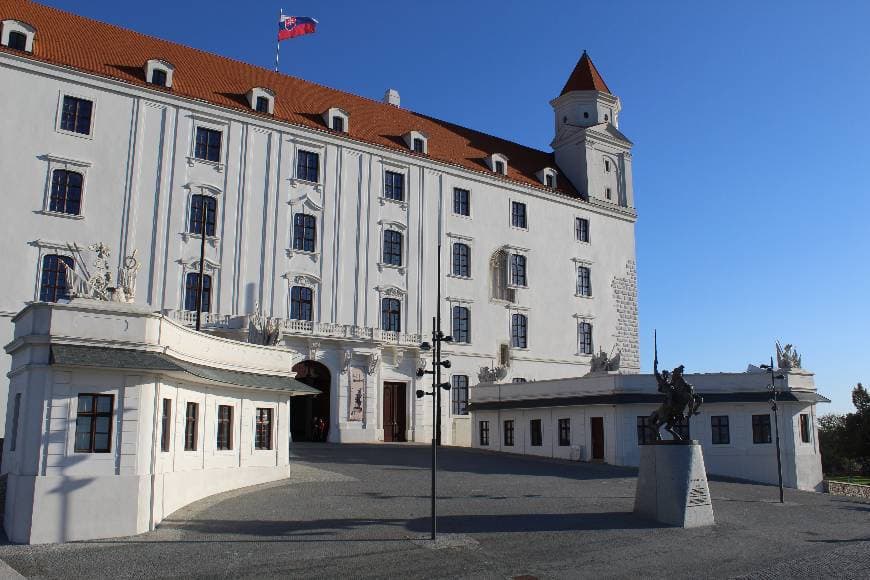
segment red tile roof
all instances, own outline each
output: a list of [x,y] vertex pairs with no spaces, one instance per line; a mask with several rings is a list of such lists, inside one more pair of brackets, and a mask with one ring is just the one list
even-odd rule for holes
[[[329,132],[321,116],[329,107],[341,107],[350,115],[350,138],[411,154],[401,136],[411,130],[419,130],[428,136],[428,158],[491,174],[484,160],[491,153],[503,153],[510,160],[507,180],[544,188],[534,174],[546,166],[556,167],[553,154],[538,150],[407,110],[244,63],[72,14],[24,0],[3,0],[0,10],[0,20],[10,19],[21,20],[35,27],[36,33],[32,58],[136,85],[155,87],[145,82],[144,63],[153,58],[167,61],[175,66],[172,94],[204,101],[223,107],[252,113],[244,95],[253,87],[269,88],[276,93],[274,119]],[[559,181],[558,192],[577,197],[577,192],[565,178]]]
[[593,90],[610,94],[610,91],[600,74],[592,62],[585,50],[561,92],[560,96],[572,91],[588,91]]

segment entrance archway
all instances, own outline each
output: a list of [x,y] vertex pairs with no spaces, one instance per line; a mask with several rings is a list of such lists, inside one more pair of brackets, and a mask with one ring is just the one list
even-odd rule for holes
[[326,366],[315,361],[305,360],[293,366],[292,371],[297,373],[295,379],[322,392],[318,395],[294,397],[291,401],[291,432],[293,441],[325,441],[331,424],[330,403],[331,374]]

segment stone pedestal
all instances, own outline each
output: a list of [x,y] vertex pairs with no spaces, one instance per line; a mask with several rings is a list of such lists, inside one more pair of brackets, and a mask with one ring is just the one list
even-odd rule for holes
[[714,525],[714,517],[701,446],[695,441],[688,443],[665,441],[653,444],[641,446],[641,455],[634,510],[636,514],[670,525],[687,528]]

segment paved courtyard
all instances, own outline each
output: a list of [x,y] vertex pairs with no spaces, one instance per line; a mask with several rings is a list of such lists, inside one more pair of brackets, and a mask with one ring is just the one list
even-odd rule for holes
[[134,578],[239,576],[260,577],[446,577],[512,578],[517,577],[719,577],[790,578],[797,577],[870,578],[870,502],[787,490],[785,506],[775,503],[776,487],[717,481],[710,482],[717,522],[716,527],[688,530],[665,528],[632,516],[636,471],[626,468],[513,456],[444,447],[439,454],[439,531],[446,535],[435,547],[423,539],[429,531],[430,447],[410,445],[350,445],[305,444],[293,446],[294,478],[215,496],[178,511],[153,532],[125,539],[43,546],[0,545],[0,559],[25,576]]

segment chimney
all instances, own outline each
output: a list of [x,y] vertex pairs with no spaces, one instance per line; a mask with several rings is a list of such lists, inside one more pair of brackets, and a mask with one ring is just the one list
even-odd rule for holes
[[383,102],[400,108],[400,96],[398,91],[394,89],[388,89],[384,95]]

